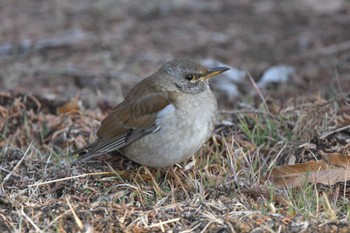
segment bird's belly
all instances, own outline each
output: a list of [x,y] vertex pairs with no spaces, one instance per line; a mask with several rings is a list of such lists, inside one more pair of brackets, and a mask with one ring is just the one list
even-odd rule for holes
[[186,108],[184,109],[178,108],[174,105],[167,106],[164,110],[159,112],[159,116],[157,122],[160,128],[157,132],[148,134],[127,146],[121,150],[124,155],[135,162],[152,167],[166,167],[182,161],[194,153],[203,145],[210,135],[214,126],[214,122],[216,113],[216,99],[204,102],[200,99],[197,101],[191,101],[195,103],[187,103]]

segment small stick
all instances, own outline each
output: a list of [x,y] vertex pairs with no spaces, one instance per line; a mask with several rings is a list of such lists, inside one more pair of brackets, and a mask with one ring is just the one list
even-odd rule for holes
[[39,233],[43,232],[34,222],[30,217],[29,219],[29,217],[23,210],[23,206],[20,212],[21,214],[21,215],[25,217],[34,228],[35,228],[36,232],[41,232]]
[[331,135],[335,133],[340,132],[342,131],[350,128],[350,125],[348,125],[334,130],[332,131],[327,132],[322,135],[318,138],[323,139],[324,139]]
[[82,222],[75,212],[67,196],[66,198],[67,204],[69,207],[72,213],[77,224],[81,231],[82,230],[85,228],[83,228],[83,224]]
[[83,177],[89,176],[100,175],[111,175],[116,174],[113,172],[99,172],[95,173],[88,173],[75,176],[72,176],[58,179],[54,180],[47,181],[36,184],[33,184],[27,186],[29,187],[34,187],[43,185],[53,183],[62,181],[72,179]]

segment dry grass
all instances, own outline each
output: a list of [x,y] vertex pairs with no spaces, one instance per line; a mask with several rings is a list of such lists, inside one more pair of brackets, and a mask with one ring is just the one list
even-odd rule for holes
[[[288,106],[272,116],[258,111],[241,110],[233,114],[225,114],[226,126],[218,124],[216,134],[199,152],[190,159],[176,166],[166,169],[151,169],[121,159],[93,161],[76,165],[67,155],[67,148],[79,146],[90,140],[91,129],[96,129],[98,116],[91,112],[55,115],[45,113],[44,109],[34,111],[24,96],[15,98],[8,94],[2,94],[2,101],[7,111],[3,116],[6,121],[1,127],[2,136],[0,157],[1,161],[1,231],[38,232],[107,232],[112,231],[135,232],[173,231],[184,232],[211,232],[216,231],[247,232],[255,231],[270,232],[292,232],[334,229],[342,230],[349,229],[349,190],[346,184],[340,184],[330,187],[306,184],[299,188],[276,188],[266,179],[270,171],[281,157],[289,155],[283,151],[294,151],[291,157],[295,156],[300,161],[306,161],[319,156],[319,150],[346,151],[348,145],[337,139],[338,131],[323,139],[318,139],[323,132],[342,127],[348,118],[345,112],[338,109],[348,108],[342,98],[328,102],[323,101],[324,106],[329,106],[326,111],[314,102],[307,103],[305,112],[318,111],[312,115],[322,120],[304,122],[305,132],[298,128],[304,112],[302,105]],[[301,151],[298,145],[305,142],[317,144],[316,148]],[[310,136],[310,130],[315,133]],[[227,125],[229,119],[232,123]]]

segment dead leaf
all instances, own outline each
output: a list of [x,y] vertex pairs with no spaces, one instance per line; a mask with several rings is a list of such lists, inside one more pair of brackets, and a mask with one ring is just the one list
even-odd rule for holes
[[[337,155],[335,156],[330,156],[332,164],[330,164],[323,160],[319,161],[310,161],[302,164],[288,165],[278,166],[272,169],[269,178],[271,182],[278,186],[282,186],[295,187],[304,185],[307,182],[317,184],[333,185],[339,182],[345,182],[350,179],[350,170],[349,166],[347,167],[342,164],[346,159]],[[341,166],[338,166],[339,162]],[[341,155],[347,157],[347,156]]]
[[340,167],[347,169],[349,169],[350,167],[350,156],[339,153],[325,153],[321,151],[320,152],[321,156],[330,164],[335,166]]
[[78,111],[80,110],[80,105],[79,96],[76,96],[70,101],[59,107],[57,107],[56,112],[58,114],[63,114],[71,112]]

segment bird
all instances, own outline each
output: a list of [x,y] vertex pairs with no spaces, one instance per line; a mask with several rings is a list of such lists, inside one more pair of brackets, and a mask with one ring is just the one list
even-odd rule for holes
[[132,88],[121,103],[114,108],[111,113],[103,119],[97,133],[97,140],[71,154],[79,154],[77,161],[85,161],[103,154],[112,154],[116,152],[137,163],[148,167],[161,168],[172,166],[186,159],[198,151],[211,135],[214,128],[218,105],[217,100],[209,86],[208,79],[230,69],[226,67],[207,68],[188,58],[166,61],[156,72],[141,81]]

